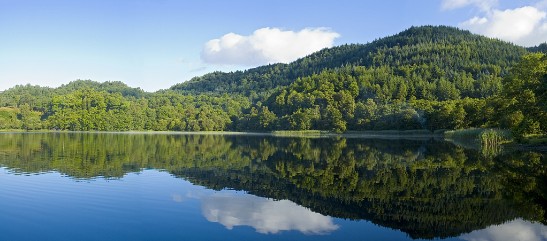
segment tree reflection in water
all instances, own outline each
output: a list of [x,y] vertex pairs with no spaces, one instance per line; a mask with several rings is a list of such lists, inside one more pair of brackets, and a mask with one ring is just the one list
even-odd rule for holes
[[[514,152],[492,157],[444,142],[432,140],[394,140],[346,138],[277,138],[266,136],[218,135],[81,133],[5,133],[0,135],[0,164],[15,173],[36,173],[56,171],[77,179],[104,178],[120,178],[130,172],[137,172],[146,168],[165,170],[178,177],[186,179],[198,185],[217,190],[228,188],[245,191],[260,197],[293,201],[287,203],[264,199],[250,200],[256,205],[280,205],[286,208],[294,203],[310,209],[320,228],[298,227],[301,232],[329,232],[337,228],[322,215],[359,220],[369,220],[380,225],[404,231],[414,238],[452,237],[497,224],[533,221],[546,223],[546,161],[544,153]],[[244,215],[234,220],[223,219],[229,212],[241,208],[236,197],[223,197],[223,205],[235,204],[221,209],[214,209],[215,198],[204,201],[205,215],[210,221],[220,222],[227,227],[256,224],[255,229],[260,232],[273,233],[288,227],[268,228],[276,226],[263,220],[256,220]],[[478,230],[463,237],[475,240]],[[299,213],[298,205],[289,208],[292,214]]]

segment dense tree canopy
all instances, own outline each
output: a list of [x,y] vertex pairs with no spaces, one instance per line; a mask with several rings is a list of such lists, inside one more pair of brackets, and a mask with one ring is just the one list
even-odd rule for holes
[[500,119],[502,126],[510,128],[519,137],[529,134],[547,134],[547,54],[537,53],[525,56],[518,64],[514,66],[510,74],[504,80],[504,88],[499,98]]
[[426,88],[424,95],[436,95],[429,92],[430,88],[435,88],[440,80],[449,82],[460,91],[463,97],[481,97],[492,94],[484,91],[495,91],[499,87],[500,77],[508,72],[509,67],[517,61],[526,52],[525,48],[497,40],[484,37],[451,27],[439,26],[424,26],[422,27],[413,27],[396,35],[383,38],[367,44],[358,44],[344,45],[322,50],[289,64],[279,64],[263,66],[245,71],[239,71],[230,73],[214,72],[171,87],[171,89],[187,93],[237,93],[261,100],[268,97],[272,90],[289,85],[297,79],[319,73],[325,70],[331,70],[348,66],[362,66],[373,70],[379,68],[384,79],[395,77],[405,79],[408,83]]
[[52,88],[28,85],[19,85],[0,93],[0,129],[123,130],[215,131],[220,130],[255,131],[319,129],[340,132],[349,130],[424,129],[434,130],[492,126],[511,128],[518,136],[545,132],[546,99],[545,55],[541,53],[526,55],[528,51],[541,52],[543,45],[528,49],[449,27],[424,26],[411,28],[398,34],[364,44],[345,45],[323,50],[289,64],[276,64],[230,73],[214,72],[154,93],[148,93],[119,82],[100,83],[89,80],[78,80],[57,88]]

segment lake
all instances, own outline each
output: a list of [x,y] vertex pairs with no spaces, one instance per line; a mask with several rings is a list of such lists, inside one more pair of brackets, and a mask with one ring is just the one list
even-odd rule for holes
[[513,151],[493,152],[463,148],[445,141],[430,139],[380,139],[331,137],[325,138],[295,138],[254,135],[159,133],[0,133],[0,240],[416,240],[433,239],[456,240],[547,240],[546,212],[547,208],[546,153]]

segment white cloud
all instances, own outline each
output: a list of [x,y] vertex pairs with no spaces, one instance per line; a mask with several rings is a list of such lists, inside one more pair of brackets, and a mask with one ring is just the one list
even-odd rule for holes
[[250,36],[244,36],[233,33],[229,33],[218,39],[214,39],[207,42],[202,50],[201,57],[204,62],[215,64],[240,65],[259,65],[271,63],[287,63],[295,60],[327,47],[333,46],[333,41],[341,35],[328,29],[324,28],[307,28],[297,32],[291,31],[285,31],[278,28],[262,28],[255,31]]
[[229,195],[221,196],[217,195],[207,197],[202,199],[202,212],[208,221],[220,223],[228,229],[231,229],[236,226],[252,226],[257,232],[266,234],[292,230],[299,231],[306,234],[325,234],[337,230],[338,226],[333,223],[332,218],[311,211],[290,201],[286,200],[274,201],[274,200],[248,195],[239,196],[233,195]]
[[498,0],[443,0],[442,5],[442,9],[445,10],[450,10],[454,9],[461,8],[471,5],[477,7],[481,10],[484,11],[488,11],[494,7],[498,5]]
[[475,231],[461,236],[462,239],[469,241],[511,241],[515,240],[528,241],[538,241],[547,240],[547,227],[539,223],[533,223],[519,219],[503,224],[491,226],[485,229]]
[[545,20],[547,13],[535,7],[528,6],[512,9],[508,9],[503,11],[499,10],[493,10],[484,17],[475,17],[464,22],[460,23],[460,27],[467,29],[473,32],[485,35],[489,37],[497,38],[525,46],[533,46],[547,41],[547,23]]
[[472,26],[483,25],[487,23],[488,21],[488,19],[483,17],[484,18],[475,17],[471,19],[462,23],[461,25],[466,26]]
[[541,1],[535,4],[535,7],[539,9],[547,9],[547,0],[542,0],[544,1]]

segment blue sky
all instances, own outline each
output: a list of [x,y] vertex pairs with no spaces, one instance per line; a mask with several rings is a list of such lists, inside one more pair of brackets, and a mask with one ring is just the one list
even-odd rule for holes
[[385,36],[395,34],[411,26],[428,25],[448,25],[468,29],[473,32],[502,39],[526,46],[536,45],[547,40],[547,0],[488,0],[352,1],[347,0],[327,1],[285,1],[249,1],[235,0],[231,1],[119,0],[114,1],[94,0],[0,0],[0,91],[18,84],[29,84],[56,87],[77,79],[90,79],[98,81],[122,81],[133,87],[140,87],[148,91],[164,89],[193,77],[217,70],[226,71],[246,69],[264,64],[278,62],[288,62],[322,48],[348,43],[366,43]]

